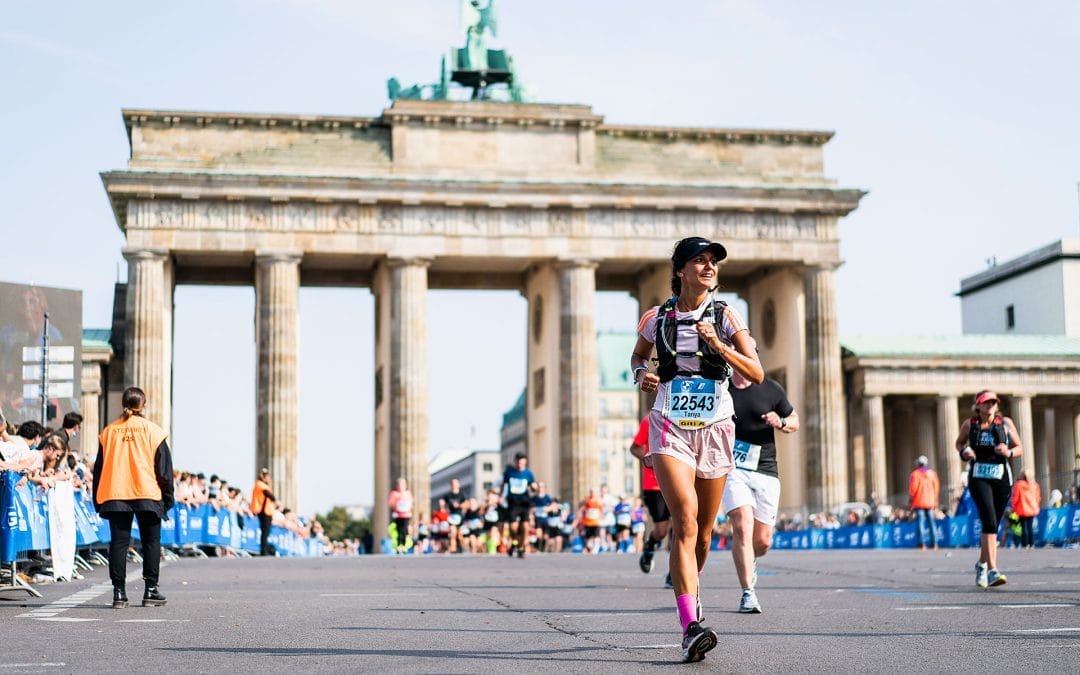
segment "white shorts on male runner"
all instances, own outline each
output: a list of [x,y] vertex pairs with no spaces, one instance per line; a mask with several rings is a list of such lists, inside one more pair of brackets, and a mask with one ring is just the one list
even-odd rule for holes
[[727,475],[733,468],[734,423],[730,418],[699,428],[682,428],[663,416],[660,411],[655,409],[650,412],[650,454],[671,456],[694,469],[697,477],[705,479],[716,479]]
[[752,506],[754,519],[772,527],[776,522],[781,486],[780,481],[777,477],[755,471],[736,468],[729,473],[722,500],[723,509],[725,514],[744,506]]

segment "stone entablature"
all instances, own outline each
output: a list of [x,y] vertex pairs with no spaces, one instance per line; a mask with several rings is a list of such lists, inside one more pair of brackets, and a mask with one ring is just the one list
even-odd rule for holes
[[907,395],[947,395],[956,396],[969,395],[988,387],[1019,395],[1080,395],[1080,362],[1074,360],[1070,362],[1035,361],[1025,364],[1009,358],[999,363],[989,363],[985,360],[967,364],[954,360],[939,364],[878,364],[860,363],[856,366],[845,362],[844,371],[855,371],[854,385],[857,393],[868,396]]
[[793,185],[835,189],[835,182],[823,176],[823,147],[832,132],[812,131],[608,125],[587,106],[398,100],[378,117],[358,117],[132,110],[123,111],[131,146],[130,171],[184,171],[292,175],[385,177],[418,174],[428,177],[488,176],[500,181],[529,177],[632,181],[671,185],[690,180],[704,185],[749,184]]

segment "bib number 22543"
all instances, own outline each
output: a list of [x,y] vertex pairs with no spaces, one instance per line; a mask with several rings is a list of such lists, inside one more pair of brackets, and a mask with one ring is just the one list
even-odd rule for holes
[[715,380],[694,378],[696,379],[676,379],[671,382],[665,414],[666,417],[681,427],[688,428],[702,427],[713,418],[716,411],[718,398],[716,390],[716,384]]

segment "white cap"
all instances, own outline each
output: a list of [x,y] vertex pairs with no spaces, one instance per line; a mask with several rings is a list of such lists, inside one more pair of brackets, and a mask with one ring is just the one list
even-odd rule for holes
[[928,458],[924,455],[920,455],[916,460],[916,464],[919,466],[926,466],[928,463]]

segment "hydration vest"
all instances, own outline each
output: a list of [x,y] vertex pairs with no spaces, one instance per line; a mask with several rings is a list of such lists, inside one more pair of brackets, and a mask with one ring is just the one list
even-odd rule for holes
[[1001,416],[995,416],[990,426],[986,431],[990,432],[994,439],[994,446],[989,446],[983,445],[978,442],[980,436],[983,431],[980,427],[980,421],[978,416],[971,418],[969,425],[969,435],[968,444],[974,451],[980,448],[992,450],[998,444],[1009,445],[1009,434],[1008,429]]
[[[721,381],[728,379],[731,374],[731,367],[710,345],[698,336],[698,350],[693,352],[680,352],[676,351],[678,325],[694,325],[699,321],[692,319],[678,319],[676,313],[677,295],[666,301],[659,309],[657,315],[657,334],[656,346],[659,363],[657,373],[661,382],[669,382],[677,375],[691,377],[699,375],[704,378]],[[700,320],[712,318],[715,325],[721,326],[727,304],[722,300],[714,298],[706,306]],[[678,369],[676,363],[676,357],[696,357],[700,358],[701,371],[689,371]]]

